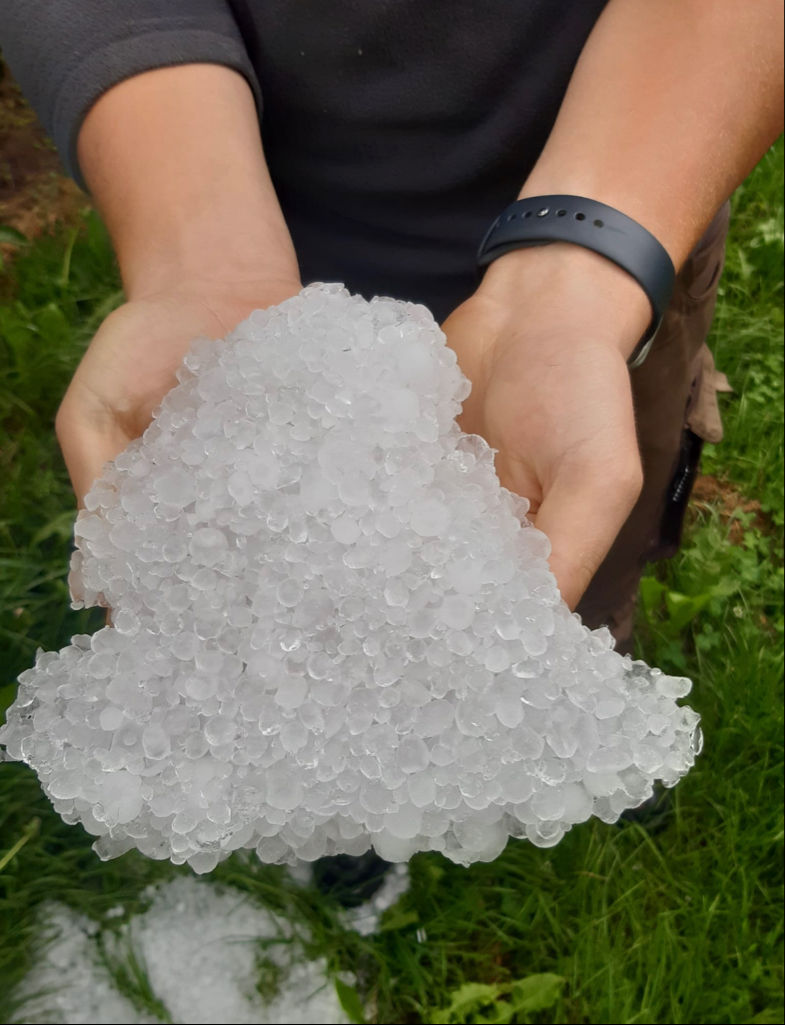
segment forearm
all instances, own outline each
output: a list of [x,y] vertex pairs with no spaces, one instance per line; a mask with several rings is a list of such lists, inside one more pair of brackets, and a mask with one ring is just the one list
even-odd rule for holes
[[241,75],[221,65],[197,64],[157,69],[131,78],[110,89],[94,106],[83,123],[78,142],[80,166],[112,237],[128,298],[141,298],[176,287],[183,279],[210,284],[238,285],[263,279],[272,282],[297,280],[298,272],[295,253],[266,167],[255,106],[250,89]]
[[776,0],[611,0],[583,50],[549,141],[520,194],[525,197],[547,191],[586,195],[617,207],[645,225],[665,245],[677,267],[684,261],[723,201],[746,176],[782,129],[783,4]]
[[[782,1],[770,0],[610,0],[584,48],[548,142],[520,193],[521,197],[563,193],[586,196],[614,206],[644,225],[666,248],[678,270],[725,199],[744,178],[780,132],[782,124]],[[577,247],[564,244],[509,254],[490,266],[483,287],[502,306],[521,291],[521,280],[547,279],[551,297],[578,287],[590,301],[593,329],[611,332],[626,356],[633,349],[651,317],[649,306],[635,282],[610,262]]]

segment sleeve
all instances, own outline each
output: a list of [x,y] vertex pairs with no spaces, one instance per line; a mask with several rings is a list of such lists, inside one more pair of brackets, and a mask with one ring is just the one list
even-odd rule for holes
[[84,187],[77,160],[76,143],[81,124],[92,105],[108,88],[136,74],[159,67],[198,62],[226,65],[244,75],[253,91],[260,116],[262,93],[228,0],[9,0],[0,4],[0,44],[5,60],[56,146],[69,173]]

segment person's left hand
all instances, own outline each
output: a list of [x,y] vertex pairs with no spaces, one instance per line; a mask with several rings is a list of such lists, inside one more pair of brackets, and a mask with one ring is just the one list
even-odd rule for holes
[[473,389],[458,421],[465,432],[480,434],[497,452],[496,465],[501,484],[531,501],[531,518],[549,538],[552,546],[550,563],[566,603],[574,609],[639,496],[642,478],[626,359],[651,318],[648,300],[633,280],[602,257],[573,246],[558,245],[511,253],[492,264],[477,292],[453,312],[442,326]]

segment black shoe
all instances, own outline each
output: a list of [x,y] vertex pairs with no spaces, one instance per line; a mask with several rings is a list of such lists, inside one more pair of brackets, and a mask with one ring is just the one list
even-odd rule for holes
[[319,891],[330,896],[346,909],[356,907],[370,899],[381,887],[386,873],[392,864],[384,860],[371,850],[360,856],[338,855],[321,857],[313,865],[313,880]]
[[652,796],[637,807],[628,809],[622,813],[618,821],[619,825],[626,823],[634,823],[640,826],[651,835],[656,835],[662,832],[668,825],[673,812],[673,802],[671,790],[656,781]]

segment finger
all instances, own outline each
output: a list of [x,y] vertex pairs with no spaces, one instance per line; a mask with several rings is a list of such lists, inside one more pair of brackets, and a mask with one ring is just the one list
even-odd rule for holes
[[641,478],[639,463],[621,473],[617,467],[612,475],[599,473],[580,482],[565,476],[556,481],[544,498],[537,515],[537,527],[549,537],[552,548],[549,562],[563,598],[571,610],[575,608],[632,510],[640,492]]

